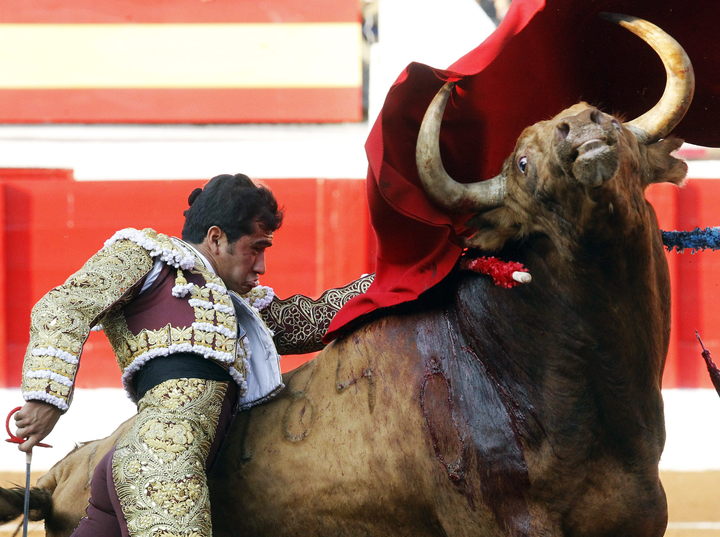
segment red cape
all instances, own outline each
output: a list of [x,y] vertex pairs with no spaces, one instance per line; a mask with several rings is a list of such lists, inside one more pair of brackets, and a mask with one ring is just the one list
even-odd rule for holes
[[414,63],[406,67],[388,93],[385,103],[366,143],[369,165],[367,188],[371,219],[377,238],[376,279],[367,292],[350,301],[335,317],[326,335],[327,342],[335,338],[350,323],[370,312],[412,300],[444,278],[457,262],[462,250],[458,240],[462,225],[430,204],[419,184],[415,162],[415,145],[419,126],[427,106],[445,81],[459,81],[444,116],[441,141],[444,164],[451,175],[459,179],[471,180],[496,176],[524,127],[549,118],[581,99],[630,120],[655,105],[665,86],[665,71],[655,53],[635,35],[598,17],[603,10],[640,16],[658,25],[680,42],[693,62],[697,85],[692,107],[673,133],[691,143],[708,146],[720,146],[720,44],[715,37],[720,14],[720,0],[514,0],[505,19],[491,36],[445,71]]

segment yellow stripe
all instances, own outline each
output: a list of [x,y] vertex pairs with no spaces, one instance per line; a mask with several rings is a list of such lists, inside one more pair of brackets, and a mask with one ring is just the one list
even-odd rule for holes
[[314,23],[310,24],[0,24],[0,89],[161,88],[356,87],[361,85],[361,37],[359,23]]

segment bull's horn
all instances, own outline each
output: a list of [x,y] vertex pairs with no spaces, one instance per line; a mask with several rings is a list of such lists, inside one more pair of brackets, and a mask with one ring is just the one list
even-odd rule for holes
[[438,204],[453,212],[466,212],[477,211],[498,206],[504,201],[507,180],[501,175],[488,180],[465,184],[457,182],[446,172],[441,159],[439,137],[443,114],[454,84],[446,83],[436,95],[425,113],[419,132],[416,148],[416,161],[420,179],[428,195]]
[[664,92],[658,103],[651,109],[637,118],[624,124],[634,131],[641,142],[646,144],[653,143],[669,134],[682,119],[690,106],[695,88],[695,80],[692,65],[686,53],[677,41],[658,27],[648,21],[631,16],[619,14],[603,13],[602,17],[618,24],[640,37],[658,54],[665,68],[667,78]]

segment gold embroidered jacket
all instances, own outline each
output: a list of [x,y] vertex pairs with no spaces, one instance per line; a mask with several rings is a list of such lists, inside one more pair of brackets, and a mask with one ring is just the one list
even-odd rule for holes
[[[148,360],[175,352],[194,352],[223,365],[244,391],[249,349],[247,339],[237,337],[237,321],[231,296],[220,278],[206,268],[200,258],[182,242],[149,229],[139,230],[129,228],[118,232],[74,274],[62,285],[51,290],[32,308],[30,338],[23,368],[22,392],[25,400],[43,400],[65,411],[70,403],[82,348],[92,327],[101,323],[112,345],[123,375],[123,384],[131,392],[131,378]],[[298,294],[285,301],[272,298],[269,288],[254,289],[244,298],[258,309],[269,304],[260,314],[271,332],[278,350],[281,354],[310,352],[322,348],[321,338],[334,315],[347,300],[367,289],[373,277],[365,277],[343,288],[326,291],[316,302]],[[191,311],[193,322],[132,331],[128,329],[124,310],[137,296],[143,282],[157,260],[176,271],[172,295]]]

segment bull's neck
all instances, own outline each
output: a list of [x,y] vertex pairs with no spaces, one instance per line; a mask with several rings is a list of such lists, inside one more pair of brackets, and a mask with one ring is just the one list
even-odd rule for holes
[[[634,450],[633,440],[639,427],[657,434],[662,425],[657,419],[660,402],[659,389],[669,330],[669,292],[667,268],[657,230],[638,229],[612,241],[599,234],[584,236],[570,259],[560,254],[546,238],[531,239],[515,252],[532,272],[533,283],[510,290],[496,288],[479,278],[470,278],[461,285],[459,297],[460,322],[475,351],[507,384],[508,393],[527,399],[544,428],[557,429],[555,437],[566,433],[568,444],[592,434],[592,430],[613,431],[628,443],[621,449]],[[492,319],[489,329],[475,329],[486,315]]]

